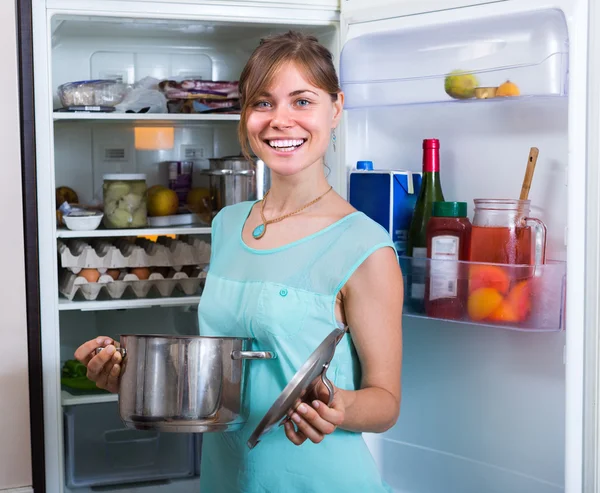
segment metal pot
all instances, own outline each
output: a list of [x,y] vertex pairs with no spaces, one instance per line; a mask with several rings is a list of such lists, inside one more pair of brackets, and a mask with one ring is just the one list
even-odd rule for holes
[[267,351],[249,351],[252,339],[242,338],[225,338],[198,336],[134,335],[120,335],[120,350],[123,357],[119,394],[119,410],[121,418],[129,428],[144,430],[150,429],[171,432],[217,432],[239,430],[248,420],[248,399],[247,360],[258,359],[272,359],[276,355]]
[[270,171],[263,161],[254,156],[252,160],[247,160],[242,154],[235,156],[229,156],[218,158],[209,158],[210,170],[223,170],[228,169],[238,171],[251,170],[255,172],[255,179],[254,183],[255,191],[254,196],[247,200],[255,200],[262,199],[270,186]]
[[212,219],[223,207],[246,201],[252,201],[257,199],[256,194],[256,178],[254,170],[209,169],[211,170],[201,170],[200,173],[209,176],[210,201],[209,201]]

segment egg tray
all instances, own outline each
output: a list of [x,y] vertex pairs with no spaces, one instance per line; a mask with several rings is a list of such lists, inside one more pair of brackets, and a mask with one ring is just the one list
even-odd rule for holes
[[147,280],[140,280],[136,275],[122,272],[118,279],[114,280],[110,275],[106,274],[101,275],[97,282],[89,282],[84,278],[75,274],[68,269],[61,269],[59,273],[59,292],[71,302],[74,298],[90,301],[96,300],[99,296],[111,299],[120,299],[128,295],[137,298],[146,298],[150,295],[161,297],[171,297],[175,289],[188,296],[199,295],[204,286],[206,278],[206,271],[196,267],[189,275],[185,272],[172,270],[168,273],[166,279],[161,273],[152,273]]
[[201,265],[209,262],[211,247],[209,243],[194,237],[182,237],[175,239],[164,236],[159,236],[156,242],[143,238],[136,238],[134,242],[125,238],[108,239],[104,238],[98,238],[92,239],[88,242],[81,239],[57,240],[57,248],[61,267],[70,269],[75,275],[85,268],[101,268],[158,267],[179,267],[187,265]]

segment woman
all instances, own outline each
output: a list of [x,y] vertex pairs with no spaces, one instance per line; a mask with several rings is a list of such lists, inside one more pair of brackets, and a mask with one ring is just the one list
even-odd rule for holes
[[[271,169],[272,187],[261,202],[237,204],[223,209],[213,221],[210,270],[199,308],[199,324],[202,335],[252,337],[256,348],[274,350],[279,358],[250,364],[250,415],[247,425],[239,432],[205,434],[202,455],[201,488],[207,493],[385,492],[389,488],[382,482],[360,432],[383,432],[395,424],[400,408],[402,342],[401,338],[402,278],[393,244],[384,229],[356,210],[332,190],[326,181],[324,156],[341,117],[344,97],[339,87],[331,54],[312,37],[291,32],[264,39],[254,52],[239,78],[242,107],[239,136],[243,151],[248,154],[251,148]],[[350,328],[338,346],[328,372],[336,388],[331,407],[321,390],[314,399],[290,412],[292,421],[266,435],[252,451],[245,445],[251,433],[297,370],[335,326]],[[111,341],[102,337],[82,345],[74,356],[88,366],[88,375],[99,387],[117,392],[120,358]],[[109,344],[105,351],[91,358],[94,348]]]

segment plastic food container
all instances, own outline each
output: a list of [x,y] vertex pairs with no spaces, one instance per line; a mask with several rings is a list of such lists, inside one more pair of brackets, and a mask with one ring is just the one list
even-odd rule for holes
[[103,214],[99,212],[87,211],[75,211],[63,216],[63,220],[66,226],[69,230],[80,231],[85,231],[94,230],[98,228],[103,218]]
[[117,80],[88,80],[65,83],[58,87],[58,95],[64,107],[79,106],[107,106],[112,107],[120,103],[124,98],[127,93],[128,89],[127,85]]
[[103,191],[104,213],[103,223],[106,228],[114,229],[133,228],[142,228],[147,226],[146,174],[108,174],[103,176]]

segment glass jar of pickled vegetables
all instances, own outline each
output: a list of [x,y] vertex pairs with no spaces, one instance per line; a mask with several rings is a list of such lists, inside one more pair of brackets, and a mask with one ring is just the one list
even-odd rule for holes
[[103,223],[105,227],[111,229],[115,228],[119,229],[126,228],[142,228],[147,226],[146,179],[146,174],[107,174],[103,176],[103,196],[104,212]]

